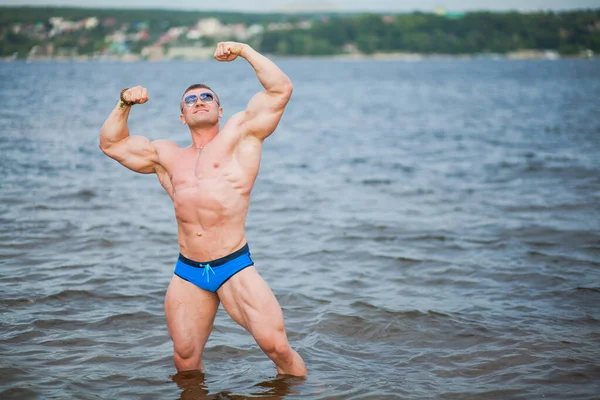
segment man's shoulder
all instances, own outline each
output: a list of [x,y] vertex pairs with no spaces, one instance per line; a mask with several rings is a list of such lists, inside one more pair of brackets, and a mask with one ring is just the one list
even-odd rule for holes
[[152,141],[152,143],[158,151],[163,149],[165,150],[170,149],[179,149],[180,147],[179,145],[174,142],[170,140],[164,139],[160,139]]
[[[241,111],[231,116],[222,129],[221,132],[228,132],[223,136],[230,136],[236,139],[240,139],[244,142],[247,141],[254,142],[256,138],[248,131],[248,127],[246,125],[247,111]],[[258,142],[262,143],[262,139],[259,139]]]
[[152,142],[158,156],[159,163],[164,167],[170,163],[170,160],[176,159],[180,150],[180,146],[174,142],[170,140],[163,139],[159,139]]
[[225,123],[219,131],[218,136],[220,141],[227,143],[239,143],[239,139],[243,138],[243,124],[244,112],[238,112],[230,117]]
[[244,118],[246,113],[245,111],[239,111],[231,116],[227,121],[225,124],[223,129],[229,126],[230,127],[236,127],[240,125],[244,122]]

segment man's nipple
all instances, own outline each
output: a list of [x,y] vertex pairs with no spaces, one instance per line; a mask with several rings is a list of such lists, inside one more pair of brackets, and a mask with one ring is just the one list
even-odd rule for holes
[[202,232],[198,232],[195,234],[199,237],[202,236]]

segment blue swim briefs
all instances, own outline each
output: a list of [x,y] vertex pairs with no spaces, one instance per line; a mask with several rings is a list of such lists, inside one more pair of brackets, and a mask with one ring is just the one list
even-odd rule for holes
[[242,248],[229,255],[212,261],[204,262],[198,262],[189,259],[180,254],[174,272],[175,275],[194,284],[204,290],[215,292],[229,279],[234,275],[245,268],[254,265],[250,255],[248,244],[245,244]]

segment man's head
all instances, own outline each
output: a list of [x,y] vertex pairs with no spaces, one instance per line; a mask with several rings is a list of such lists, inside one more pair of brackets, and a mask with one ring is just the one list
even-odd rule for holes
[[207,127],[218,124],[218,119],[222,117],[222,109],[220,106],[220,100],[214,91],[204,84],[195,84],[188,87],[185,91],[180,102],[180,107],[181,113],[180,117],[183,123],[191,127]]

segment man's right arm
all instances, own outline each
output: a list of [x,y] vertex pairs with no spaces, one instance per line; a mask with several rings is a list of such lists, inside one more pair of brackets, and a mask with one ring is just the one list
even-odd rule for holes
[[[158,164],[158,155],[155,147],[146,137],[140,136],[130,136],[127,121],[130,112],[131,106],[123,105],[120,102],[113,110],[105,122],[101,130],[100,137],[100,148],[105,154],[119,162],[126,167],[136,172],[148,174],[156,172],[156,167]],[[142,104],[148,101],[148,94],[146,89],[139,86],[127,90],[123,95],[126,100],[138,104]]]

